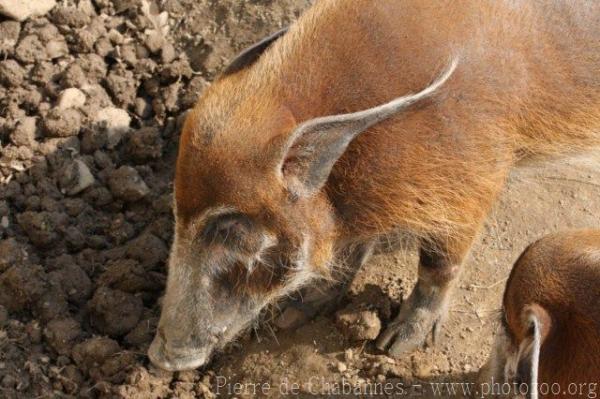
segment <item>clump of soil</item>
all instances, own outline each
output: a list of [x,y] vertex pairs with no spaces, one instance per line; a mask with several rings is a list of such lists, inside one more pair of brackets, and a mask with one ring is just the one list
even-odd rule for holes
[[63,0],[50,9],[23,16],[21,22],[0,16],[0,388],[3,398],[71,395],[75,397],[164,397],[171,395],[186,397],[210,395],[212,379],[200,373],[176,376],[149,367],[145,353],[155,331],[159,313],[158,301],[166,280],[165,262],[172,234],[171,185],[179,133],[185,114],[224,64],[241,48],[296,17],[308,1],[272,6],[233,1],[218,6],[208,1],[166,1],[159,5],[151,0]]
[[355,341],[372,340],[376,339],[378,337],[381,330],[381,322],[376,312],[368,310],[363,310],[359,311],[353,308],[346,308],[336,313],[336,321],[340,329],[346,334],[348,338]]

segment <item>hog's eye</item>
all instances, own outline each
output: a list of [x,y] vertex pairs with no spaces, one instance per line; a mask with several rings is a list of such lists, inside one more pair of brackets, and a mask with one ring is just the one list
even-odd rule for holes
[[252,226],[250,219],[245,215],[238,213],[230,213],[232,214],[218,215],[208,221],[202,233],[203,238],[207,244],[219,243],[222,244],[239,244],[250,231]]

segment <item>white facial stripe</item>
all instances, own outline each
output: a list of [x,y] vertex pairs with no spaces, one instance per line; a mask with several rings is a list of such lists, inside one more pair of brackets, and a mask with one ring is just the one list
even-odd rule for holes
[[600,264],[600,250],[590,249],[583,253],[583,256],[587,259],[594,264]]
[[[269,232],[265,232],[262,237],[260,248],[256,255],[250,258],[236,251],[226,248],[221,248],[222,256],[217,257],[211,256],[200,256],[199,261],[204,263],[204,267],[200,268],[207,271],[205,278],[228,267],[234,262],[241,262],[246,265],[250,275],[258,264],[262,264],[268,267],[274,267],[278,265],[271,265],[265,257],[267,252],[278,244],[278,240],[276,236]],[[284,292],[275,292],[264,299],[264,305],[290,293],[304,286],[306,282],[317,277],[317,275],[310,266],[310,250],[312,242],[312,237],[304,234],[302,243],[299,250],[292,261],[293,265],[293,276],[286,282]],[[191,227],[195,232],[203,226],[209,218],[239,211],[233,207],[227,206],[220,206],[207,209],[197,218],[193,222]],[[184,253],[179,254],[174,247],[171,253],[171,264],[179,264],[185,257]],[[174,245],[178,245],[177,233],[175,233]],[[180,242],[178,246],[182,245],[187,248],[187,243]]]
[[[276,290],[264,297],[260,298],[254,298],[261,307],[265,306],[301,288],[309,281],[317,277],[317,274],[313,272],[310,266],[310,252],[312,237],[305,235],[299,250],[292,259],[292,271],[291,276],[284,285],[283,290]],[[258,263],[268,268],[279,267],[283,267],[282,265],[270,264],[268,260],[264,258],[265,253],[271,248],[277,245],[277,240],[275,236],[267,232],[263,237],[263,241],[260,252],[257,256],[249,260],[246,258],[237,260],[242,261],[248,266],[249,271],[248,276],[250,278],[252,272]]]
[[293,262],[294,271],[291,278],[286,283],[284,292],[276,293],[269,301],[274,300],[278,297],[286,295],[299,289],[312,279],[316,278],[317,276],[312,269],[310,263],[310,250],[312,241],[312,237],[308,235],[303,235],[303,240],[300,248]]
[[207,219],[218,216],[233,213],[238,211],[236,208],[228,206],[217,206],[219,207],[214,207],[206,209],[198,218],[196,218],[192,224],[195,229],[199,228],[202,225],[206,223]]
[[263,233],[261,239],[261,245],[259,250],[253,258],[246,261],[243,259],[240,260],[247,262],[249,274],[251,274],[257,264],[262,264],[270,268],[273,267],[264,255],[268,252],[268,250],[276,246],[278,242],[277,237],[270,233]]

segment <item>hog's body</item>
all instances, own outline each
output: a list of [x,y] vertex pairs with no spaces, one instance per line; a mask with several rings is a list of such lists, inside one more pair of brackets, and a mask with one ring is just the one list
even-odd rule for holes
[[[377,346],[385,348],[395,339],[390,351],[396,357],[419,346],[443,314],[458,269],[508,174],[518,160],[531,154],[552,155],[578,151],[599,142],[600,116],[600,3],[580,1],[519,1],[321,0],[254,62],[222,76],[204,94],[187,119],[181,139],[175,186],[176,235],[169,266],[169,279],[159,331],[150,353],[156,363],[171,370],[202,365],[214,348],[230,340],[255,317],[265,304],[320,277],[327,276],[351,248],[357,248],[356,266],[365,261],[374,241],[403,230],[421,239],[420,280],[396,321],[381,335]],[[419,94],[377,107],[393,99],[415,92]]]
[[[527,248],[515,264],[506,287],[503,310],[503,323],[497,337],[494,353],[480,374],[481,383],[491,387],[492,379],[499,385],[507,383],[522,391],[525,397],[536,397],[537,393],[545,397],[576,397],[596,395],[600,373],[600,271],[600,231],[585,230],[555,234],[542,238]],[[526,385],[519,388],[519,382]],[[539,337],[536,343],[535,334]]]

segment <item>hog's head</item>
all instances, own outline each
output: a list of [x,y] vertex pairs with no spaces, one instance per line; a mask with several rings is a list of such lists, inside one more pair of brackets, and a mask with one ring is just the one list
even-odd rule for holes
[[[277,112],[259,110],[263,104],[254,104],[251,116],[228,115],[230,123],[216,127],[210,118],[215,115],[213,106],[202,100],[197,109],[188,117],[182,134],[175,178],[175,235],[170,255],[167,286],[157,333],[149,353],[151,360],[160,367],[171,370],[195,368],[205,363],[215,349],[230,341],[255,319],[263,308],[276,299],[301,287],[313,278],[328,277],[337,232],[333,211],[322,189],[335,161],[343,152],[350,140],[339,125],[330,135],[318,134],[326,128],[323,121],[311,121],[298,127],[291,113],[283,107],[269,106]],[[266,132],[264,136],[254,132]]]
[[159,367],[170,370],[192,369],[205,364],[213,351],[230,341],[255,319],[266,305],[318,277],[327,277],[334,255],[337,232],[334,212],[323,189],[335,163],[357,135],[431,93],[449,77],[456,63],[443,76],[422,92],[398,99],[378,107],[355,113],[320,117],[299,123],[274,81],[260,77],[273,71],[268,68],[251,72],[237,68],[233,74],[221,78],[210,87],[187,118],[181,137],[175,180],[175,234],[169,261],[167,286],[156,336],[149,351],[150,359]]

